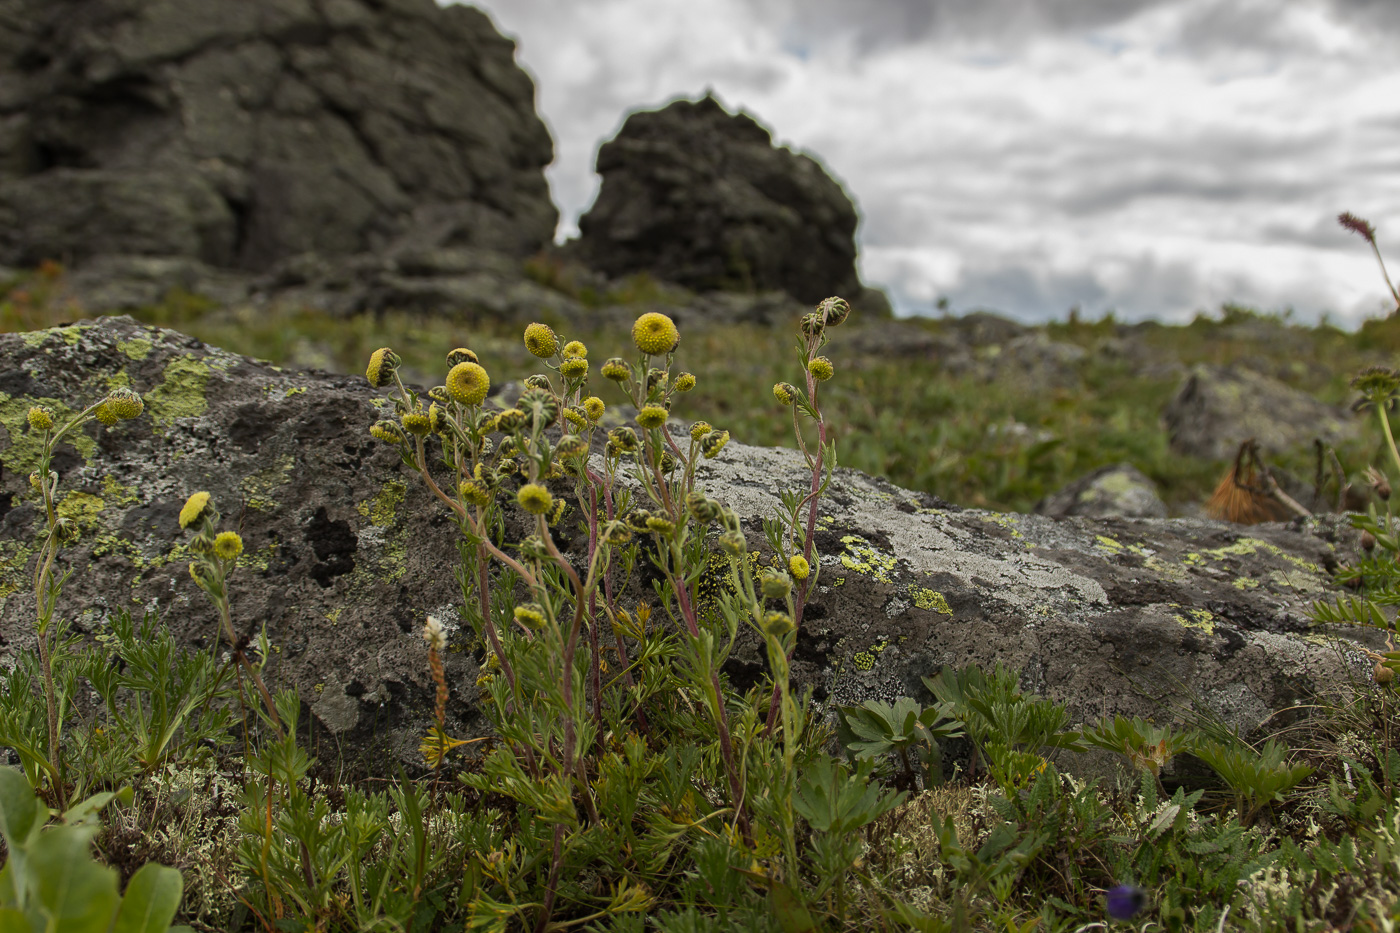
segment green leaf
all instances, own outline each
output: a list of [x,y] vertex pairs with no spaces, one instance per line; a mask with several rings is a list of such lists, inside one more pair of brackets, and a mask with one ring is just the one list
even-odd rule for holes
[[0,909],[0,933],[32,933],[31,926],[23,913],[13,909]]
[[798,897],[789,887],[778,881],[770,882],[768,898],[771,911],[777,919],[783,933],[815,933],[818,928],[810,913]]
[[119,903],[117,871],[92,861],[89,851],[89,843],[96,830],[92,827],[59,826],[41,835],[29,848],[30,887],[37,900],[36,906],[50,919],[50,928],[68,933],[106,933]]
[[28,844],[46,820],[47,810],[36,797],[28,782],[20,773],[7,768],[0,768],[0,831],[11,846],[18,845],[22,847]]
[[174,869],[148,862],[132,876],[120,906],[112,933],[165,933],[180,904],[183,891],[183,879],[181,873]]

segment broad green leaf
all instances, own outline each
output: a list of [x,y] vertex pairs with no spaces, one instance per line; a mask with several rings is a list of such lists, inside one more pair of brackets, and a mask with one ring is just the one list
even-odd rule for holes
[[132,876],[120,906],[112,933],[165,933],[179,906],[183,890],[183,878],[178,870],[148,862]]
[[50,919],[50,928],[68,933],[106,933],[119,903],[117,871],[92,861],[88,845],[96,828],[61,826],[42,834],[29,848],[29,867],[37,903],[31,906],[41,909]]
[[40,815],[43,805],[37,799],[28,782],[19,772],[6,768],[0,768],[0,830],[8,842],[25,846],[46,820]]

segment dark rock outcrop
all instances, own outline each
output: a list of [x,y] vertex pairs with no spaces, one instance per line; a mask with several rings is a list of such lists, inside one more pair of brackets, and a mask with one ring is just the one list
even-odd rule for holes
[[773,145],[769,132],[746,114],[731,115],[711,96],[697,101],[678,100],[659,110],[632,113],[616,137],[601,147],[596,161],[602,184],[595,204],[580,220],[581,235],[574,247],[583,261],[613,276],[643,271],[694,289],[782,290],[810,304],[832,295],[854,296],[860,288],[854,264],[857,214],[845,191],[811,158]]
[[[159,611],[187,645],[208,645],[216,632],[215,615],[185,570],[190,555],[176,516],[189,493],[208,490],[246,547],[230,586],[235,622],[244,631],[264,626],[278,650],[267,672],[276,683],[296,685],[320,724],[382,769],[393,766],[376,749],[413,761],[433,700],[420,626],[430,611],[449,623],[453,648],[447,655],[453,731],[481,731],[470,633],[457,623],[456,528],[394,451],[367,434],[387,400],[360,378],[286,371],[120,317],[94,323],[0,337],[0,504],[0,661],[33,647],[32,568],[40,519],[26,481],[39,450],[24,417],[31,403],[49,404],[62,416],[127,383],[146,397],[146,414],[106,430],[92,423],[59,450],[61,510],[82,532],[60,562],[73,570],[58,609],[91,634],[122,607]],[[1352,545],[1344,522],[1240,528],[1208,521],[1053,519],[965,510],[844,468],[837,471],[821,507],[819,591],[810,602],[794,661],[795,676],[829,704],[925,693],[919,678],[943,665],[1002,662],[1022,669],[1025,687],[1066,702],[1077,719],[1117,713],[1165,720],[1192,696],[1246,733],[1301,699],[1366,677],[1370,668],[1354,642],[1382,643],[1383,631],[1310,629],[1307,609],[1329,584],[1329,571]],[[763,546],[761,520],[780,505],[779,491],[810,481],[800,453],[731,444],[717,460],[702,462],[699,483],[742,515],[753,547]],[[732,654],[727,674],[740,685],[763,675],[758,637],[746,632]],[[560,527],[561,547],[580,548],[564,522]]]
[[298,254],[349,255],[401,243],[420,248],[472,245],[524,256],[551,240],[557,217],[541,170],[552,159],[552,142],[535,112],[533,82],[513,61],[513,47],[475,7],[440,7],[431,0],[0,0],[0,264],[32,265],[45,258],[77,263],[101,256],[177,257],[217,267],[267,270]]

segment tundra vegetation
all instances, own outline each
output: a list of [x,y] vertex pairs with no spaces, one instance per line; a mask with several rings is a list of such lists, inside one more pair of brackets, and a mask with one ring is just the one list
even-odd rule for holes
[[[1154,425],[1162,394],[1110,362],[1097,362],[1064,394],[950,379],[911,380],[905,365],[842,358],[837,337],[851,312],[845,300],[829,298],[803,317],[786,367],[755,333],[709,328],[686,340],[666,314],[641,313],[620,355],[615,334],[561,333],[562,323],[532,322],[521,337],[408,318],[335,323],[304,313],[269,324],[218,315],[177,298],[143,317],[272,358],[312,332],[386,396],[393,415],[364,429],[397,451],[458,531],[458,617],[421,620],[437,700],[414,774],[348,775],[307,752],[297,694],[264,680],[267,638],[238,639],[227,588],[243,548],[206,491],[192,489],[180,516],[194,580],[216,608],[221,630],[208,652],[186,652],[155,619],[118,614],[94,644],[68,626],[63,548],[77,529],[50,507],[62,482],[48,458],[58,440],[86,422],[142,417],[142,399],[127,390],[29,413],[28,427],[42,452],[30,484],[46,518],[33,575],[39,651],[0,674],[0,741],[20,767],[0,770],[0,829],[8,857],[0,878],[0,927],[56,930],[430,930],[1105,930],[1393,929],[1400,920],[1400,651],[1377,652],[1370,682],[1340,684],[1286,730],[1243,737],[1198,710],[1164,710],[1158,722],[1116,717],[1072,727],[1064,706],[1022,690],[1018,672],[1003,667],[929,670],[926,696],[824,711],[790,686],[787,664],[822,565],[814,542],[825,486],[838,459],[969,504],[1023,507],[1066,478],[1120,458],[1134,460],[1180,501],[1204,497],[1222,464],[1179,463]],[[1365,409],[1379,441],[1337,454],[1375,494],[1353,517],[1361,545],[1315,613],[1318,621],[1391,628],[1400,585],[1390,483],[1400,472],[1391,419],[1400,375],[1370,357],[1400,348],[1400,324],[1374,321],[1355,336],[1322,326],[1308,331],[1232,308],[1223,319],[1148,334],[1184,360],[1230,355],[1219,336],[1242,319],[1305,335],[1317,359],[1357,365],[1346,377],[1302,372],[1311,389]],[[749,537],[732,511],[696,483],[698,462],[723,455],[730,432],[772,443],[777,422],[806,457],[811,476]],[[740,629],[755,630],[767,648],[768,678],[737,692],[720,671]],[[474,691],[493,728],[485,741],[451,735],[443,710],[452,691]],[[47,271],[11,287],[2,311],[11,327],[42,324]],[[1061,770],[1068,758],[1093,751],[1121,759],[1117,780],[1082,781]],[[1040,426],[1059,443],[1011,449],[986,418]],[[1198,758],[1217,779],[1196,789],[1163,780],[1164,766],[1183,754]],[[467,646],[485,658],[476,684],[448,683],[442,655]],[[1091,345],[1117,333],[1113,321],[1054,325],[1059,338]],[[584,527],[585,553],[561,554],[553,532],[563,522]],[[508,408],[488,400],[505,372],[524,380]]]

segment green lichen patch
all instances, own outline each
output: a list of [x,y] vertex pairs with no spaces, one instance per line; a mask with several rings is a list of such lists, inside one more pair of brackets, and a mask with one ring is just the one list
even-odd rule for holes
[[162,383],[145,395],[147,410],[154,422],[161,425],[167,425],[177,419],[197,417],[205,413],[208,407],[205,394],[210,368],[204,361],[188,355],[173,359],[166,366]]
[[278,504],[270,495],[271,491],[289,482],[295,465],[295,456],[288,454],[278,458],[276,462],[264,469],[244,477],[239,487],[248,507],[261,511],[274,511]]
[[921,609],[951,616],[952,611],[942,593],[931,589],[910,585],[908,592],[915,606]]
[[1250,590],[1258,588],[1260,584],[1258,580],[1248,577],[1240,577],[1233,581],[1233,586],[1237,589],[1244,591]]
[[0,601],[32,583],[27,578],[28,564],[36,549],[36,545],[10,541],[0,541]]
[[1203,553],[1220,561],[1230,557],[1238,557],[1252,555],[1262,551],[1291,563],[1301,569],[1316,574],[1321,574],[1323,570],[1316,564],[1289,553],[1276,545],[1260,539],[1245,537],[1229,545],[1216,549],[1205,550]]
[[142,500],[134,488],[117,482],[111,475],[105,475],[101,482],[102,496],[110,503],[119,507],[133,504]]
[[1296,570],[1276,570],[1269,574],[1270,581],[1275,587],[1292,589],[1301,593],[1321,593],[1324,589],[1323,583],[1315,576]]
[[853,656],[852,661],[857,670],[864,672],[872,670],[878,660],[879,656],[888,646],[888,639],[883,639],[856,653]]
[[881,553],[863,537],[856,535],[846,535],[840,539],[845,548],[839,559],[846,569],[869,576],[879,582],[888,584],[892,582],[890,575],[897,565],[897,558],[891,555]]
[[[1215,629],[1215,617],[1210,611],[1203,609],[1187,609],[1174,616],[1175,620],[1185,627],[1200,629],[1208,634],[1213,634]],[[1172,604],[1174,608],[1182,609],[1178,604]]]
[[[32,397],[16,397],[0,392],[0,422],[9,434],[10,446],[0,457],[6,469],[14,473],[26,475],[37,468],[42,451],[41,435],[30,432],[27,420],[28,411],[32,406],[43,405],[52,409],[57,425],[64,425],[76,412],[59,399]],[[64,441],[71,444],[86,462],[90,462],[97,452],[96,442],[80,429],[65,435]]]
[[146,338],[133,338],[118,342],[117,349],[134,361],[146,360],[153,348],[153,342]]
[[1096,547],[1108,554],[1120,554],[1125,550],[1124,546],[1114,538],[1101,534],[1095,536]]
[[71,491],[61,498],[55,506],[55,511],[60,518],[71,522],[84,532],[88,532],[99,526],[101,513],[106,507],[106,501],[99,496],[79,491]]
[[399,508],[404,500],[407,490],[406,483],[397,480],[388,482],[375,496],[358,503],[357,510],[361,517],[376,527],[388,527],[393,524]]

